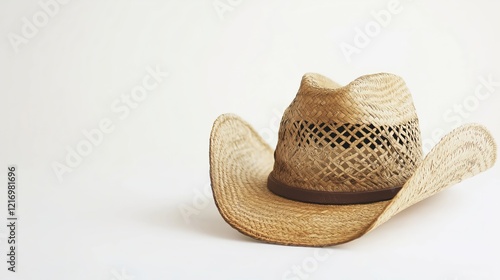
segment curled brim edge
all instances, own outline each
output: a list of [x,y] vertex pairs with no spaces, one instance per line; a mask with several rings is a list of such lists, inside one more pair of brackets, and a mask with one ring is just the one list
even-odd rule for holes
[[496,144],[487,129],[478,124],[468,124],[457,128],[445,136],[441,140],[428,154],[397,195],[391,200],[368,204],[342,205],[323,205],[298,202],[279,197],[268,190],[266,184],[267,178],[273,167],[273,150],[247,122],[233,114],[225,114],[218,117],[213,126],[210,138],[210,174],[215,203],[221,215],[228,224],[242,233],[256,239],[271,243],[301,246],[328,246],[344,243],[355,239],[376,228],[401,211],[420,201],[433,195],[445,188],[477,174],[493,166],[496,159]]

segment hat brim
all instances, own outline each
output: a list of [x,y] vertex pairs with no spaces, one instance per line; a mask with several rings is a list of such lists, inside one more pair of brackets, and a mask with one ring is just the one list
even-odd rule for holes
[[392,200],[368,204],[338,205],[323,205],[299,202],[283,198],[272,193],[267,188],[267,178],[274,165],[273,150],[247,122],[232,114],[224,114],[216,120],[212,129],[210,141],[210,174],[215,203],[224,220],[240,232],[253,238],[267,242],[288,245],[313,246],[328,246],[347,242],[357,238],[374,229],[402,210],[438,192],[448,186],[452,185],[487,169],[494,164],[496,156],[496,146],[490,133],[480,125],[471,124],[462,126],[449,133],[432,149],[412,176]]

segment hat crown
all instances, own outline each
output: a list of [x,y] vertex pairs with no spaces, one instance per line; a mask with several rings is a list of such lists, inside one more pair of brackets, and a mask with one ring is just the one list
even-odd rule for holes
[[322,75],[310,73],[303,76],[299,90],[295,98],[285,112],[281,121],[273,171],[270,175],[276,180],[286,185],[308,190],[336,192],[356,192],[373,191],[401,187],[412,174],[422,159],[422,148],[418,120],[410,93],[404,81],[399,76],[383,73],[363,76],[342,87]]

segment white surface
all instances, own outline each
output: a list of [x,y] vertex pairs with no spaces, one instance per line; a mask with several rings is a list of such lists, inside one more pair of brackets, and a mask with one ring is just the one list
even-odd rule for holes
[[[6,165],[17,164],[19,177],[18,273],[10,273],[4,260],[6,244],[6,187],[0,193],[0,279],[357,279],[498,279],[500,191],[499,165],[483,174],[463,182],[405,211],[375,231],[351,243],[325,249],[278,246],[256,242],[232,229],[220,217],[211,198],[204,194],[208,183],[208,138],[212,123],[219,114],[232,111],[245,118],[274,146],[279,115],[295,96],[302,73],[319,72],[344,84],[365,73],[392,72],[404,78],[413,94],[424,139],[430,143],[434,134],[451,131],[456,121],[484,123],[500,141],[500,86],[496,85],[490,95],[475,104],[474,91],[483,76],[500,81],[498,19],[499,3],[490,1],[400,1],[397,14],[348,62],[340,48],[342,42],[353,44],[356,28],[364,29],[374,19],[370,12],[387,8],[389,1],[220,1],[234,6],[220,19],[211,1],[89,1],[73,0],[62,6],[34,36],[18,46],[17,53],[8,38],[14,33],[22,37],[23,16],[29,20],[43,9],[37,1],[1,1],[0,6],[0,106],[0,151],[1,181],[6,182]],[[52,169],[53,162],[64,163],[68,147],[73,149],[85,139],[81,131],[95,129],[107,117],[114,128],[71,173],[64,173],[61,183]],[[156,66],[170,74],[126,117],[112,105],[121,106],[120,95],[128,95]],[[470,102],[466,118],[448,111],[465,102]],[[185,221],[179,209],[191,207],[198,212]],[[293,266],[298,266],[307,274],[293,275]]]

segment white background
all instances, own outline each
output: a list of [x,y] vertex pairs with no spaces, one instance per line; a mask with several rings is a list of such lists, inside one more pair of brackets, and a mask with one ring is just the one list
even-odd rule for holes
[[[73,0],[51,7],[49,16],[42,6],[49,0],[33,1],[3,0],[0,4],[0,165],[2,187],[0,193],[0,279],[419,279],[498,279],[500,240],[499,165],[476,177],[467,180],[403,212],[373,232],[353,242],[326,249],[278,246],[254,241],[232,229],[221,218],[208,191],[208,141],[212,123],[219,114],[233,112],[245,118],[274,146],[280,114],[295,96],[302,74],[317,71],[344,85],[364,73],[389,72],[402,76],[412,92],[427,150],[444,134],[460,123],[475,122],[483,124],[500,140],[500,87],[498,83],[488,91],[483,87],[480,101],[474,94],[482,79],[500,81],[499,3],[494,1],[398,1],[396,13],[381,28],[372,14],[388,7],[389,1],[169,1],[91,1]],[[7,272],[6,179],[8,164],[18,165],[18,273]],[[53,164],[66,164],[67,152],[87,140],[81,132],[96,130],[103,119],[108,119],[114,128],[76,165],[58,179]],[[170,74],[125,116],[113,108],[149,75],[147,69],[157,68]],[[358,52],[347,57],[340,48],[343,43],[358,47]],[[371,37],[363,43],[358,31],[368,27]],[[35,32],[24,25],[37,23]],[[465,106],[462,115],[453,110]]]

